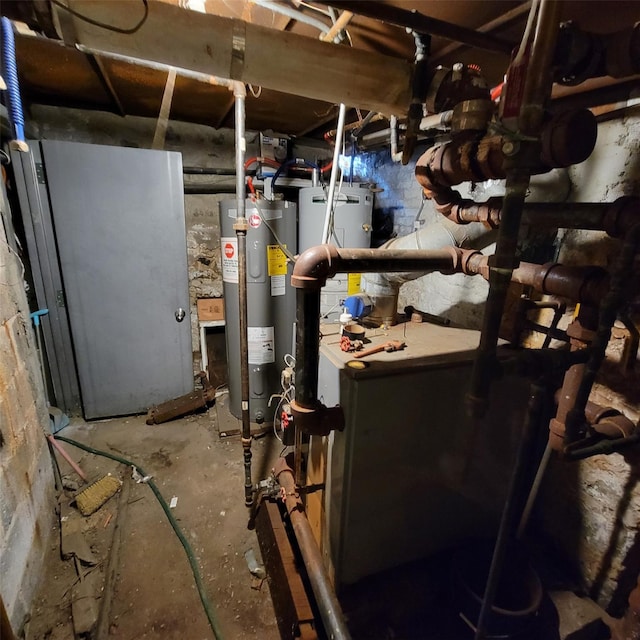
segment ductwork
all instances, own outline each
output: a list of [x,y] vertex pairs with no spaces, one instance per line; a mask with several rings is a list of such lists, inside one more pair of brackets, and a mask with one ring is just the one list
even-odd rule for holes
[[[474,223],[466,225],[459,225],[443,218],[428,225],[416,232],[387,242],[381,249],[394,250],[436,250],[454,247],[481,249],[491,244],[495,238],[495,233],[480,223]],[[395,324],[397,312],[399,289],[402,284],[431,273],[434,269],[399,273],[376,273],[363,276],[362,288],[373,302],[373,309],[367,320],[373,324]]]

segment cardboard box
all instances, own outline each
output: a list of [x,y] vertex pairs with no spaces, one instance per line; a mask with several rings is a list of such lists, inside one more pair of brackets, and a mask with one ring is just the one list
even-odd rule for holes
[[202,298],[197,300],[198,321],[205,321],[224,320],[224,302],[223,298]]

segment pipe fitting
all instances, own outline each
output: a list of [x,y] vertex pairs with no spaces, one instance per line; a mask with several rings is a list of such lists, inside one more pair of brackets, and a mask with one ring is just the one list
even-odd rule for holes
[[315,407],[304,407],[295,400],[290,405],[295,425],[304,433],[308,435],[321,436],[327,436],[334,430],[343,431],[345,427],[345,420],[343,410],[341,406],[327,407],[318,402]]
[[338,251],[336,247],[332,245],[325,244],[309,248],[299,255],[296,261],[291,279],[292,286],[296,288],[309,289],[321,289],[325,284],[327,279],[336,274],[335,264],[339,257]]
[[603,226],[608,235],[617,238],[623,237],[630,229],[640,222],[640,198],[633,196],[623,196],[607,207],[604,218]]
[[585,409],[585,415],[593,431],[604,437],[613,439],[630,437],[635,431],[636,427],[633,422],[618,410],[612,407],[604,407],[592,402],[588,402]]
[[555,168],[565,168],[585,161],[594,150],[597,138],[597,121],[595,116],[589,109],[572,109],[552,115],[543,125],[541,133],[541,147],[540,160],[546,167]]

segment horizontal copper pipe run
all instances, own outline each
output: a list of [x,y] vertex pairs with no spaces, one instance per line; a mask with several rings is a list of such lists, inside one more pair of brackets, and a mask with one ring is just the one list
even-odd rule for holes
[[436,250],[352,249],[337,248],[332,245],[318,245],[303,252],[296,261],[291,281],[293,286],[300,289],[321,289],[328,279],[339,273],[357,272],[362,273],[395,272],[424,271],[430,270],[449,271],[457,270],[460,261],[461,251],[453,247]]
[[290,518],[291,523],[305,566],[307,573],[325,629],[327,637],[337,640],[347,640],[351,637],[339,602],[336,595],[308,520],[304,510],[304,506],[297,491],[293,471],[289,466],[284,458],[279,458],[274,468],[274,474],[283,491],[283,501]]

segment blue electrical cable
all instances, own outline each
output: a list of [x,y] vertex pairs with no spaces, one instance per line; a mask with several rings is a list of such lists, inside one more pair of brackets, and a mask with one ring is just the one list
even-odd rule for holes
[[24,142],[24,119],[20,94],[15,53],[15,43],[13,29],[11,20],[6,17],[2,17],[2,42],[3,64],[4,76],[7,86],[9,113],[14,126],[16,140]]
[[280,166],[277,170],[272,180],[272,190],[276,189],[275,188],[276,181],[283,171],[285,169],[292,165],[305,166],[309,167],[313,169],[319,170],[319,166],[312,162],[305,160],[296,159],[292,159],[287,161]]

